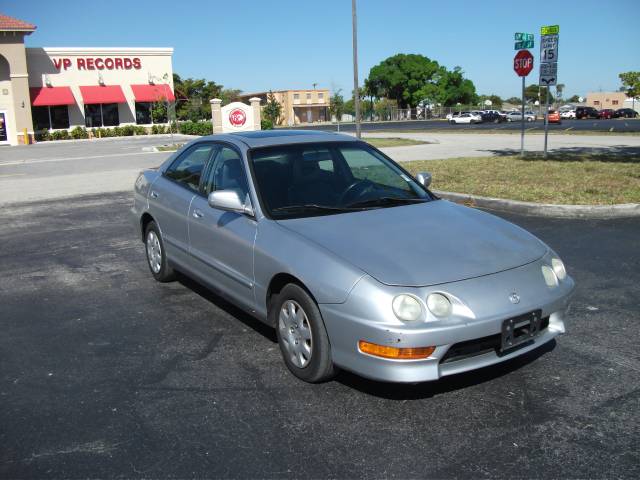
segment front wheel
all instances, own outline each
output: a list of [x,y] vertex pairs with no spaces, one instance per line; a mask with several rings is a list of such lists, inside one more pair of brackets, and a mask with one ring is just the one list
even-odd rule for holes
[[151,221],[147,226],[145,230],[145,245],[147,257],[147,262],[150,270],[156,281],[163,282],[168,282],[173,280],[175,276],[173,269],[169,266],[164,245],[160,231],[155,222]]
[[276,328],[277,338],[284,361],[287,367],[295,376],[304,381],[312,383],[322,382],[328,380],[334,376],[335,372],[331,356],[331,348],[320,312],[315,302],[305,290],[296,284],[288,284],[282,290],[272,304],[272,314],[276,316]]
[[533,118],[529,117],[527,117],[527,122],[533,122]]

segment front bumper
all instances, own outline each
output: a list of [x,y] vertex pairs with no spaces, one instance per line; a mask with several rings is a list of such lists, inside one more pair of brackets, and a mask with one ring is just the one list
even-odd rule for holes
[[[390,287],[382,285],[370,277],[366,277],[358,283],[345,304],[322,304],[320,307],[331,344],[334,363],[343,368],[376,380],[411,383],[436,380],[444,376],[473,370],[508,360],[524,354],[548,342],[565,331],[564,317],[575,285],[569,276],[557,287],[550,289],[541,281],[531,281],[541,276],[539,261],[529,265],[496,274],[434,287],[416,288]],[[470,316],[453,316],[445,321],[420,321],[405,324],[395,319],[390,307],[392,297],[400,293],[411,293],[422,299],[433,291],[445,292],[463,301],[470,309]],[[500,355],[497,350],[481,348],[474,354],[455,357],[444,357],[453,346],[462,342],[474,343],[475,340],[492,341],[500,334],[503,320],[541,308],[546,327],[532,340],[513,350]],[[432,355],[425,360],[394,360],[377,357],[361,352],[358,347],[359,340],[400,348],[437,346]],[[521,293],[522,301],[515,306],[507,299],[513,290]]]

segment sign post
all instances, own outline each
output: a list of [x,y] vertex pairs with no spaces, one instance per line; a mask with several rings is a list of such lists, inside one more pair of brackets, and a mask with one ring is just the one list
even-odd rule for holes
[[[524,157],[525,112],[525,77],[532,71],[534,62],[532,54],[527,50],[519,50],[514,57],[514,65],[513,67],[516,74],[522,78],[522,97],[521,120],[521,150],[520,155]],[[522,34],[516,33],[516,40],[518,39],[518,35],[524,35]]]
[[546,86],[546,94],[544,116],[544,158],[547,158],[548,142],[549,86],[557,84],[557,69],[558,55],[559,29],[559,25],[541,26],[540,62],[539,86]]

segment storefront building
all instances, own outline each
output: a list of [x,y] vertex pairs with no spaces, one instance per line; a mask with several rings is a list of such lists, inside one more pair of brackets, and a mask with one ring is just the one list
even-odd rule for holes
[[35,133],[45,130],[67,129],[79,126],[88,128],[165,123],[167,118],[152,117],[153,104],[174,102],[172,60],[173,48],[24,48],[24,37],[35,30],[36,26],[0,14],[0,124],[4,118],[5,129],[4,141],[0,133],[0,142],[14,145],[33,141]]

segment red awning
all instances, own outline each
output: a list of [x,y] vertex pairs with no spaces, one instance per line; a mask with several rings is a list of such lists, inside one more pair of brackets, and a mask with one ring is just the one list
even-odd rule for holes
[[79,86],[82,95],[84,104],[96,104],[119,103],[125,103],[126,101],[124,94],[120,86],[116,85],[110,86]]
[[47,106],[70,105],[75,104],[76,102],[70,87],[64,86],[62,87],[38,87],[30,88],[30,92],[31,102],[33,106]]
[[138,102],[150,102],[167,101],[173,102],[176,100],[169,84],[158,84],[154,85],[146,84],[139,84],[130,86],[134,94],[135,100]]

